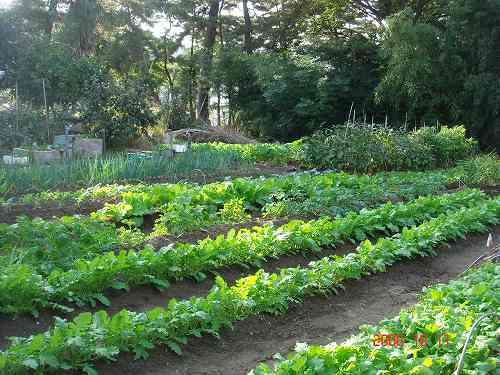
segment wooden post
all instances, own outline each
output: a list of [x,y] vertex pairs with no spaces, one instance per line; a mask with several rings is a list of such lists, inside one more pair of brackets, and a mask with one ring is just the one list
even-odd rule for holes
[[171,158],[173,158],[175,154],[173,147],[173,138],[174,136],[172,132],[171,132],[169,137],[170,151]]
[[16,79],[16,121],[15,132],[15,136],[16,138],[18,133],[19,127],[20,118],[19,113],[19,97],[18,93],[19,89],[18,85],[18,81]]
[[103,154],[103,158],[106,151],[106,127],[104,127],[103,130],[103,150],[102,148]]
[[[16,79],[15,93],[16,113],[16,122],[15,129],[12,129],[11,127],[11,133],[12,131],[14,132],[14,136],[17,137],[18,130],[19,126],[19,112],[18,93],[18,82]],[[14,159],[14,147],[12,147],[11,157],[12,163]],[[17,146],[17,141],[16,143],[12,145],[15,146]]]
[[46,91],[45,84],[45,80],[43,77],[42,82],[44,99],[44,103],[46,116],[47,136],[48,137],[47,140],[48,144],[50,144],[50,136],[49,117],[47,104]]

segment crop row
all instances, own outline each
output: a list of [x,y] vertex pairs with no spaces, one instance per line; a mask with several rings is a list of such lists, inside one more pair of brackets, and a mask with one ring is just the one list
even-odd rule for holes
[[[144,192],[123,192],[121,201],[115,204],[108,204],[101,210],[93,214],[97,220],[119,222],[140,226],[145,215],[160,213],[163,217],[157,225],[165,232],[177,233],[188,230],[200,229],[207,225],[238,220],[252,213],[279,215],[297,214],[298,209],[293,210],[294,204],[300,206],[300,212],[315,214],[341,214],[351,210],[356,210],[391,199],[410,198],[420,195],[433,193],[443,188],[446,182],[446,174],[442,172],[426,173],[389,173],[372,176],[357,176],[335,172],[319,174],[308,173],[290,176],[259,179],[239,179],[196,187],[188,185],[170,185],[156,186]],[[323,207],[332,208],[328,210]]]
[[[61,202],[73,201],[80,202],[91,200],[118,198],[124,192],[145,191],[149,186],[170,185],[165,183],[149,184],[111,184],[110,181],[136,177],[137,181],[148,177],[152,177],[158,174],[141,171],[145,165],[153,165],[158,169],[163,168],[163,174],[159,174],[165,177],[165,162],[169,168],[172,163],[176,164],[180,161],[169,161],[162,158],[138,160],[129,160],[123,166],[130,169],[131,164],[135,170],[130,174],[124,175],[120,179],[115,171],[105,171],[109,174],[114,174],[106,179],[90,179],[91,186],[73,191],[56,191],[50,190],[25,194],[16,197],[12,197],[6,202],[36,205],[54,201]],[[285,145],[273,144],[233,145],[217,143],[209,144],[193,144],[194,153],[188,153],[181,158],[181,164],[191,166],[190,171],[194,171],[203,175],[203,171],[209,171],[214,169],[203,166],[217,164],[217,159],[228,159],[232,161],[224,164],[220,161],[215,171],[223,170],[227,171],[231,167],[242,167],[237,162],[243,162],[245,168],[247,163],[263,162],[269,162],[276,165],[284,165],[295,159],[296,149],[292,144]],[[97,170],[100,165],[106,166],[107,161],[96,160],[90,163],[96,164],[92,168]],[[27,172],[39,172],[43,169],[33,169]],[[44,175],[48,174],[50,168],[45,168]],[[33,179],[41,179],[42,175],[36,175]],[[187,163],[185,159],[193,159],[193,155],[195,160]],[[54,181],[50,180],[47,185],[53,185]],[[179,178],[186,173],[178,173]],[[222,169],[220,164],[227,167]],[[198,159],[203,160],[202,164]],[[86,181],[85,185],[90,183]]]
[[169,287],[168,280],[190,277],[199,280],[205,278],[205,273],[227,266],[249,264],[259,266],[267,259],[293,253],[313,251],[320,252],[322,247],[334,246],[347,240],[362,240],[376,232],[397,232],[403,227],[415,225],[445,212],[467,206],[478,204],[485,200],[485,195],[477,190],[468,190],[448,195],[422,197],[410,203],[388,204],[376,209],[352,213],[336,220],[325,218],[308,222],[294,221],[278,228],[269,226],[257,227],[252,230],[230,231],[227,236],[220,236],[214,239],[208,238],[196,244],[177,244],[156,251],[150,247],[137,251],[109,252],[89,260],[81,259],[75,262],[72,269],[66,271],[54,270],[45,278],[26,263],[5,267],[0,279],[0,312],[9,313],[30,312],[36,315],[40,307],[63,307],[57,304],[67,300],[82,305],[99,301],[104,304],[110,304],[103,293],[107,288],[126,289],[134,285],[151,284],[159,288]]
[[[36,272],[45,275],[56,269],[69,270],[77,259],[89,260],[100,254],[127,248],[137,248],[149,238],[161,236],[172,232],[183,232],[223,222],[229,224],[247,221],[250,216],[244,206],[249,204],[243,198],[230,200],[222,204],[223,208],[217,211],[217,204],[201,200],[200,205],[179,202],[186,200],[184,187],[178,192],[172,191],[171,203],[165,206],[152,234],[146,235],[136,228],[127,229],[122,226],[117,229],[113,224],[86,217],[65,217],[53,220],[19,218],[17,223],[13,225],[0,224],[0,268],[13,264],[26,264],[34,268]],[[323,214],[334,216],[351,210],[358,211],[364,207],[373,207],[387,200],[408,200],[418,195],[433,192],[442,187],[442,179],[440,175],[431,176],[424,178],[421,174],[392,173],[378,176],[369,184],[365,178],[340,174],[310,175],[294,178],[285,178],[286,184],[280,179],[278,186],[281,191],[273,194],[272,183],[264,186],[264,194],[258,198],[259,202],[269,201],[264,209],[266,217],[280,217],[289,214],[319,216]],[[237,180],[236,186],[247,183],[251,184],[255,181]],[[234,197],[239,194],[244,188],[238,187],[233,189]],[[314,179],[314,187],[305,190],[310,179]],[[228,185],[217,185],[227,190]],[[258,183],[266,183],[270,180],[263,180]],[[294,185],[295,180],[300,184]]]
[[381,321],[378,326],[362,326],[360,334],[352,337],[340,346],[335,343],[323,347],[298,344],[295,353],[277,363],[273,369],[263,363],[248,375],[350,374],[365,374],[374,373],[378,370],[385,374],[430,374],[451,375],[457,367],[460,355],[473,322],[484,317],[477,329],[478,335],[467,348],[463,368],[463,374],[496,374],[500,367],[498,337],[498,317],[495,313],[500,305],[500,265],[489,263],[446,285],[441,284],[424,290],[418,304],[410,309],[402,310],[395,319]]
[[229,144],[217,142],[196,144],[191,144],[194,151],[204,151],[208,152],[212,151],[237,153],[242,160],[253,163],[260,162],[267,162],[276,165],[286,165],[290,163],[299,161],[302,151],[301,140],[286,144],[257,143],[253,144]]
[[[123,154],[119,154],[111,157],[70,160],[49,165],[32,164],[24,168],[10,168],[0,167],[0,202],[26,193],[41,192],[45,190],[61,189],[111,183],[126,180],[143,180],[158,177],[165,177],[175,179],[187,178],[202,174],[225,173],[229,170],[246,168],[248,164],[235,152],[219,150],[206,150],[189,152],[172,159],[159,156],[139,160],[130,158]],[[42,194],[42,196],[50,196],[50,194]],[[28,201],[31,196],[26,196]]]
[[66,216],[55,220],[31,219],[24,217],[18,218],[16,224],[9,225],[0,223],[0,270],[12,264],[24,264],[34,268],[39,273],[46,275],[56,269],[66,270],[71,268],[77,259],[91,259],[100,254],[127,248],[137,247],[144,242],[145,236],[142,232],[123,228],[117,228],[112,224],[100,222],[88,217],[78,216]]
[[260,270],[256,274],[241,279],[231,288],[219,277],[216,284],[205,297],[196,297],[182,301],[171,300],[166,308],[157,308],[139,313],[124,310],[111,317],[104,310],[94,314],[84,313],[69,321],[59,320],[50,331],[27,338],[16,338],[6,350],[0,353],[0,369],[4,375],[24,374],[30,370],[46,372],[75,368],[80,369],[89,374],[95,374],[93,362],[99,360],[114,360],[122,352],[133,352],[137,358],[147,358],[149,350],[158,344],[163,343],[176,352],[181,353],[180,344],[185,344],[189,336],[200,336],[207,334],[218,336],[222,327],[231,327],[234,322],[261,313],[284,313],[290,305],[302,301],[304,297],[314,294],[327,294],[342,286],[342,282],[349,279],[359,279],[364,275],[383,271],[400,259],[436,254],[434,248],[448,241],[463,237],[468,233],[485,231],[488,225],[499,223],[500,199],[493,199],[475,206],[442,215],[411,229],[405,229],[394,237],[380,239],[374,244],[367,240],[362,243],[355,252],[342,257],[326,257],[305,267],[282,269],[279,274],[270,274]]

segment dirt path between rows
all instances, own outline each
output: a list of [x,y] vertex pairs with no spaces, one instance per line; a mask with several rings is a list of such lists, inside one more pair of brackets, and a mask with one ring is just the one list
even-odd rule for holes
[[[271,359],[274,353],[279,352],[285,354],[292,350],[297,342],[308,342],[318,344],[325,344],[335,341],[340,342],[356,332],[360,324],[374,324],[384,318],[390,318],[397,314],[401,308],[408,307],[416,302],[416,295],[423,287],[440,282],[446,282],[460,274],[466,267],[485,251],[487,235],[477,235],[456,242],[449,248],[445,246],[439,249],[439,256],[417,259],[398,263],[386,272],[346,283],[346,290],[335,296],[328,298],[308,298],[303,305],[291,307],[288,313],[279,317],[261,316],[236,323],[234,330],[224,330],[221,341],[210,337],[191,339],[188,345],[183,348],[184,352],[180,357],[163,349],[155,350],[147,361],[134,361],[131,355],[122,355],[117,363],[99,365],[99,373],[107,375],[125,375],[130,374],[153,375],[244,375],[260,362]],[[500,237],[500,226],[492,229],[496,239]]]

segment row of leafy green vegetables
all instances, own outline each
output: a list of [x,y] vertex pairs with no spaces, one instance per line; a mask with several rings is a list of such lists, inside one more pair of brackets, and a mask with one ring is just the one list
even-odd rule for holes
[[[29,204],[39,206],[52,202],[58,202],[62,204],[69,202],[81,203],[86,201],[103,200],[112,200],[120,198],[121,194],[129,192],[146,192],[159,187],[175,186],[179,185],[183,186],[187,185],[191,187],[199,185],[186,183],[170,184],[161,183],[159,184],[110,184],[104,185],[98,184],[92,187],[82,189],[75,191],[46,191],[38,193],[28,194],[18,197],[11,198],[7,206],[11,203]],[[470,184],[493,185],[498,184],[499,173],[498,158],[486,155],[460,162],[457,167],[447,170],[446,175],[449,183],[460,182]],[[230,148],[239,152],[244,159],[255,161],[269,160],[276,156],[280,157],[284,155],[286,160],[290,159],[289,152],[282,149],[281,145],[217,145],[197,145],[201,149],[207,147],[212,149],[217,148],[223,150]],[[293,145],[287,148],[295,154]],[[292,175],[297,174],[293,171]],[[286,147],[291,145],[283,145]]]
[[204,297],[194,297],[188,300],[170,300],[166,308],[159,307],[140,313],[124,310],[110,317],[104,310],[94,314],[82,313],[71,321],[58,320],[53,328],[44,333],[25,338],[15,338],[7,349],[0,353],[0,369],[4,375],[25,374],[31,370],[43,373],[79,368],[88,374],[96,374],[94,363],[101,360],[115,360],[122,352],[133,352],[136,358],[147,358],[149,350],[160,344],[164,344],[177,353],[181,353],[181,345],[186,344],[189,336],[218,335],[222,327],[230,327],[237,321],[262,313],[278,314],[286,312],[290,305],[300,303],[307,296],[317,294],[327,295],[341,288],[344,280],[357,279],[369,274],[386,271],[389,266],[402,259],[434,255],[438,246],[452,240],[463,238],[469,233],[487,231],[489,225],[498,224],[500,215],[500,198],[480,202],[444,213],[415,227],[405,228],[398,234],[392,237],[380,238],[375,244],[365,239],[355,252],[342,256],[325,257],[304,267],[282,269],[277,273],[267,273],[262,270],[239,280],[232,286],[228,286],[221,278],[217,278],[213,289]]
[[[229,224],[248,220],[247,213],[241,211],[243,198],[234,199],[245,189],[225,184],[217,184],[205,187],[210,191],[216,189],[229,196],[229,202],[224,203],[222,209],[218,211],[215,205],[203,199],[198,207],[192,203],[184,205],[177,204],[185,199],[184,190],[177,195],[172,193],[171,201],[152,234],[146,235],[135,228],[116,227],[96,218],[80,217],[65,217],[53,220],[19,218],[15,225],[0,224],[0,268],[14,264],[25,264],[36,267],[37,272],[46,275],[56,269],[69,270],[77,259],[89,259],[109,251],[143,247],[146,240],[168,234],[172,231],[176,233],[197,229],[223,222]],[[272,202],[274,192],[279,191],[282,196],[301,196],[307,198],[282,200],[277,203],[271,203],[264,209],[266,218],[277,218],[293,211],[302,216],[319,216],[323,213],[344,213],[350,210],[358,211],[364,207],[374,207],[390,198],[394,200],[408,200],[417,196],[435,192],[443,187],[441,174],[433,175],[397,173],[377,175],[373,181],[364,176],[360,177],[341,174],[304,175],[299,178],[288,177],[276,180],[263,179],[256,182],[265,185],[259,200]],[[255,189],[256,181],[241,180],[236,186],[247,184]],[[310,190],[315,194],[299,193],[309,184],[315,187]],[[274,188],[272,183],[278,181],[278,188]],[[168,231],[162,223],[169,223]],[[211,213],[204,216],[200,212]]]
[[[381,321],[377,326],[362,325],[359,333],[340,345],[335,343],[325,346],[310,346],[306,344],[297,344],[295,353],[284,358],[280,355],[275,356],[279,361],[272,367],[262,363],[248,375],[297,375],[308,374],[312,375],[343,374],[372,374],[453,375],[457,367],[468,335],[474,322],[484,317],[466,350],[461,373],[478,375],[497,374],[500,367],[500,345],[498,339],[499,330],[498,309],[500,305],[500,264],[488,263],[447,284],[441,284],[425,289],[417,304],[411,308],[403,310],[394,318]],[[377,336],[384,335],[400,335],[405,341],[396,345],[374,345]],[[434,338],[446,336],[446,340],[428,339],[423,346],[416,337]]]
[[81,306],[98,302],[108,305],[109,301],[105,294],[108,289],[127,289],[133,286],[148,284],[161,288],[169,287],[169,281],[190,278],[203,281],[208,272],[214,272],[221,267],[248,265],[261,266],[267,259],[300,252],[320,252],[322,247],[331,247],[348,240],[362,240],[377,233],[397,233],[401,228],[414,225],[451,210],[481,203],[486,200],[486,195],[478,190],[467,190],[453,194],[423,197],[408,203],[388,203],[376,209],[352,212],[338,219],[324,218],[307,222],[293,221],[277,228],[269,225],[236,231],[232,230],[227,235],[203,240],[195,244],[177,244],[157,250],[149,246],[140,251],[109,252],[86,259],[76,259],[66,270],[58,268],[50,271],[36,265],[36,261],[4,265],[0,278],[0,311],[9,314],[28,312],[36,315],[41,308],[67,309],[63,304],[70,301]]
[[[112,200],[120,197],[122,193],[131,192],[146,192],[156,187],[173,186],[186,186],[193,187],[200,185],[196,183],[178,182],[180,183],[150,183],[146,184],[142,183],[124,184],[117,183],[113,184],[101,184],[72,191],[55,191],[51,190],[34,193],[30,193],[11,198],[5,202],[0,201],[8,206],[12,204],[26,204],[43,207],[43,205],[52,202],[58,202],[62,204],[71,202],[80,203],[88,201],[101,200]],[[239,152],[244,160],[253,161],[265,161],[272,156],[265,156],[270,153],[279,157],[284,154],[274,145],[263,145],[263,149],[259,152],[261,156],[256,156],[255,152],[251,150],[250,151],[245,148],[232,150]],[[206,147],[213,149],[216,145],[198,145],[196,147],[202,150]],[[314,173],[314,171],[296,172],[291,172],[290,175],[301,173]],[[227,176],[226,179],[230,180],[232,176]]]
[[191,147],[196,151],[210,151],[231,152],[235,152],[244,160],[255,163],[256,162],[269,162],[274,165],[286,165],[291,162],[300,161],[302,152],[302,143],[300,140],[291,143],[283,144],[262,143],[250,144],[229,144],[218,142],[195,144]]
[[241,179],[196,187],[177,185],[155,187],[145,192],[130,192],[122,194],[121,201],[114,204],[108,204],[102,209],[92,215],[96,220],[128,224],[132,226],[142,226],[144,215],[160,214],[154,231],[163,234],[177,234],[187,231],[201,229],[208,225],[246,221],[251,215],[285,216],[305,214],[318,215],[324,214],[337,215],[403,196],[410,198],[415,196],[433,193],[443,188],[446,182],[446,174],[442,172],[424,173],[397,172],[377,174],[373,176],[360,176],[332,172],[317,174],[303,174],[291,176],[259,179]]

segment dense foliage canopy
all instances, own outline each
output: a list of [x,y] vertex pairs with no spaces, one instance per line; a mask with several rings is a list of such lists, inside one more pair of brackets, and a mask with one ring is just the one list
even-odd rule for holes
[[[121,146],[141,136],[150,139],[157,133],[155,129],[200,126],[229,126],[261,139],[289,141],[352,119],[368,123],[387,123],[392,127],[412,128],[432,124],[465,124],[468,134],[478,138],[483,148],[497,148],[500,143],[500,71],[498,67],[500,38],[500,0],[301,0],[151,0],[14,0],[11,6],[0,11],[0,70],[6,73],[0,80],[0,135],[4,146],[47,141],[70,120],[86,123],[90,132],[105,136],[109,145]],[[14,112],[16,91],[18,95],[18,115]]]

